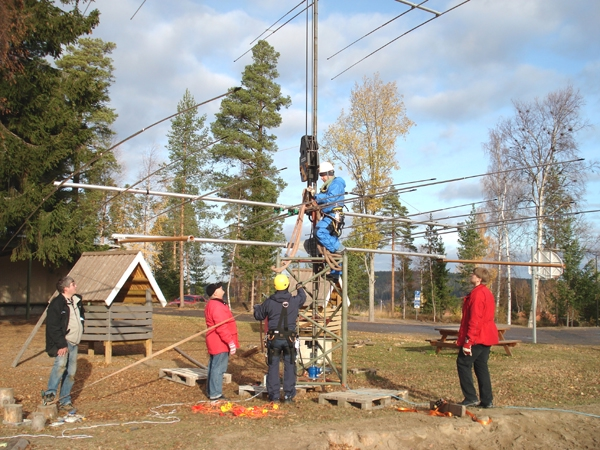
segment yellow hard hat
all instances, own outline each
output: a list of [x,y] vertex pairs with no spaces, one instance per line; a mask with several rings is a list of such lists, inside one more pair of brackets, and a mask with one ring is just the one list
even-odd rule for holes
[[286,275],[282,274],[278,274],[274,279],[274,286],[276,290],[285,290],[289,287],[290,281],[289,283],[289,279]]

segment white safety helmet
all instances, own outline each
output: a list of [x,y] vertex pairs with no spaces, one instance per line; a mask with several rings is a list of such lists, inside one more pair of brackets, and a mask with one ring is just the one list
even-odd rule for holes
[[322,162],[319,167],[319,173],[320,175],[326,173],[329,175],[332,175],[334,171],[334,167],[333,166],[330,162],[326,161],[324,162]]

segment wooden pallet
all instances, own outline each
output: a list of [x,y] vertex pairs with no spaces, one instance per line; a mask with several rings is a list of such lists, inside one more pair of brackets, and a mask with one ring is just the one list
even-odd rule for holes
[[[238,395],[244,397],[248,397],[255,396],[263,398],[268,398],[268,394],[266,386],[262,385],[239,385],[238,388]],[[316,386],[296,385],[296,391],[301,392],[312,391],[316,389]],[[283,394],[280,396],[283,397]]]
[[[159,370],[159,378],[163,378],[189,386],[195,386],[198,380],[207,380],[207,370],[200,368],[183,368],[163,369],[165,368]],[[232,379],[231,374],[225,373],[223,376],[223,383],[231,383]]]
[[253,385],[240,385],[238,388],[238,394],[242,397],[250,397],[255,395],[259,397],[264,398],[268,397],[268,393],[266,387],[261,385],[257,386]]
[[391,405],[393,396],[405,398],[409,395],[407,391],[368,389],[362,389],[364,390],[327,393],[319,395],[318,404],[331,404],[337,406],[348,407],[353,406],[358,407],[363,410],[367,410],[380,409]]

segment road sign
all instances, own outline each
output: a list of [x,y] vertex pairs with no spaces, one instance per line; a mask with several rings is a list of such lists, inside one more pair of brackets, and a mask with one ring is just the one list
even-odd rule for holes
[[[563,264],[562,259],[554,252],[547,250],[538,250],[533,258],[533,262],[545,263],[558,264]],[[563,268],[559,267],[536,267],[536,272],[537,276],[541,279],[548,279],[557,278],[563,274]],[[532,272],[532,267],[528,267],[529,274],[533,273]]]
[[415,309],[419,309],[420,308],[421,298],[421,292],[419,291],[415,291],[414,294],[414,307]]

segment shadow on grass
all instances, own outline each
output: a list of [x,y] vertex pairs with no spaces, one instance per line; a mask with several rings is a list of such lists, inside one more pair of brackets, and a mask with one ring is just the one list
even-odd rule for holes
[[399,347],[402,349],[408,352],[428,353],[427,352],[435,353],[435,349],[431,345],[427,345],[425,346],[418,346],[420,347],[409,346]]
[[32,355],[25,359],[18,361],[17,366],[25,363],[45,353],[45,350],[42,350]]

